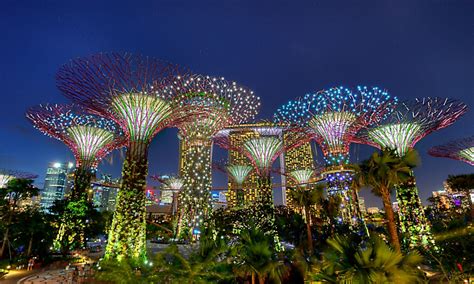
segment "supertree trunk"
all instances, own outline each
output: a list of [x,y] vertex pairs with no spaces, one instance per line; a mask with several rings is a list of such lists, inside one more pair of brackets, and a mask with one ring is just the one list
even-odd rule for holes
[[183,212],[180,222],[180,226],[187,227],[187,230],[181,230],[184,228],[179,228],[178,231],[183,232],[185,231],[192,235],[194,228],[198,230],[203,220],[210,212],[211,208],[210,197],[210,193],[212,186],[211,149],[212,148],[211,143],[205,143],[189,143],[184,156],[183,181],[184,182],[180,206],[182,206]]
[[130,143],[122,169],[122,183],[117,197],[116,208],[109,233],[108,242],[106,249],[106,257],[120,260],[126,257],[136,260],[144,259],[146,256],[146,208],[145,204],[146,198],[145,194],[146,180],[148,172],[148,161],[147,154],[148,146],[145,142],[136,141]]
[[406,182],[397,186],[396,194],[399,208],[399,214],[398,212],[401,233],[404,237],[403,242],[404,249],[422,248],[434,251],[438,251],[431,230],[431,226],[425,215],[423,206],[421,202],[413,173],[411,173],[411,178]]
[[275,222],[275,214],[273,201],[272,184],[270,175],[265,176],[259,176],[257,179],[257,197],[256,204],[254,207],[255,210],[254,215],[258,223],[259,228],[268,235],[273,236],[275,249],[278,251],[282,250]]
[[85,233],[87,213],[88,207],[92,206],[90,205],[87,199],[87,192],[90,187],[92,179],[94,175],[90,167],[86,162],[76,169],[75,173],[74,184],[71,195],[67,201],[66,207],[61,220],[60,226],[55,240],[54,241],[54,248],[60,250],[64,254],[73,249],[80,248],[85,245]]

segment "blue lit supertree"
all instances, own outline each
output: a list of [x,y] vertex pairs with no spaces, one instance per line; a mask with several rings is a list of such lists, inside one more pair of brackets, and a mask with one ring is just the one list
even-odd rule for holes
[[74,175],[74,185],[66,207],[66,211],[63,217],[58,235],[55,242],[55,247],[64,250],[80,247],[84,244],[85,213],[87,205],[87,190],[89,189],[97,167],[100,161],[113,150],[125,146],[126,139],[117,124],[107,119],[94,115],[84,113],[84,109],[76,105],[56,105],[40,105],[29,109],[26,115],[34,127],[46,135],[61,141],[73,152],[76,162],[76,167]]
[[[395,111],[384,121],[375,126],[360,132],[355,140],[356,142],[370,145],[382,149],[386,149],[393,150],[397,156],[404,157],[410,149],[413,149],[418,142],[427,135],[435,131],[446,127],[452,124],[467,111],[467,106],[462,102],[445,98],[431,98],[427,97],[407,102],[400,103]],[[422,246],[426,248],[433,247],[434,243],[429,223],[424,214],[424,210],[419,196],[414,175],[415,174],[411,173],[411,178],[405,183],[396,186],[398,206],[399,206],[399,215],[400,230],[405,237],[404,242],[405,246],[412,248],[416,248]]]
[[333,197],[342,198],[341,211],[342,219],[346,222],[350,221],[353,217],[358,215],[351,206],[351,195],[349,189],[352,178],[352,170],[346,166],[349,162],[349,147],[358,131],[382,120],[393,110],[397,103],[397,98],[390,96],[386,90],[375,87],[359,86],[354,90],[343,87],[335,87],[330,89],[308,94],[289,102],[278,109],[274,116],[276,122],[283,122],[311,129],[313,137],[322,149],[326,165],[324,173],[328,182],[328,193]]

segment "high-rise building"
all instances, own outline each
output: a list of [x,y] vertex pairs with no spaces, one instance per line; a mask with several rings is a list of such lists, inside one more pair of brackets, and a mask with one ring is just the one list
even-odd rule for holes
[[[296,184],[294,180],[287,178],[287,175],[291,173],[292,171],[310,169],[315,170],[314,162],[313,153],[310,142],[307,142],[299,146],[288,150],[284,154],[281,163],[283,166],[283,171],[286,175],[282,175],[282,196],[283,204],[289,207],[293,207],[292,205],[292,201],[288,193],[289,190],[293,189]],[[288,135],[292,135],[289,133],[283,133],[283,143],[287,140]]]
[[93,199],[94,206],[100,211],[109,211],[113,212],[115,210],[117,193],[118,193],[120,185],[120,179],[114,179],[109,175],[101,175],[101,178],[92,184],[92,189],[94,194]]
[[74,164],[70,163],[62,163],[56,162],[54,163],[50,163],[46,173],[45,181],[43,190],[41,192],[41,199],[40,204],[43,209],[44,210],[48,211],[53,204],[55,200],[59,200],[64,198],[68,194],[71,189],[72,181],[69,177],[73,171]]

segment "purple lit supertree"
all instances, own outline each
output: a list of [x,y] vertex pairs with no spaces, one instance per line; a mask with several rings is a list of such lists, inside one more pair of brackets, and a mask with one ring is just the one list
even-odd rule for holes
[[37,178],[37,175],[35,174],[30,173],[26,172],[18,171],[7,169],[0,169],[0,189],[5,188],[8,182],[13,179],[33,179]]
[[428,152],[430,156],[437,157],[441,157],[448,158],[465,162],[470,165],[474,166],[474,136],[470,136],[472,137],[468,137],[452,141],[448,143],[438,146],[432,147]]
[[[452,124],[467,111],[467,106],[460,101],[443,98],[428,98],[420,98],[412,101],[399,104],[397,109],[389,116],[387,120],[374,127],[365,130],[359,134],[356,142],[371,145],[378,148],[393,150],[397,156],[404,157],[409,150],[414,148],[415,144],[427,135],[435,131],[446,127]],[[401,232],[406,236],[404,245],[411,248],[435,246],[429,223],[425,217],[423,207],[421,202],[413,173],[411,173],[411,177],[407,183],[396,185],[397,199],[399,207],[399,220]]]
[[55,244],[56,249],[67,250],[82,246],[84,241],[84,236],[85,220],[82,220],[85,215],[87,204],[87,190],[90,186],[97,167],[100,161],[113,150],[125,146],[126,139],[117,124],[107,119],[94,115],[84,113],[84,110],[76,105],[56,105],[41,105],[31,108],[27,111],[26,116],[37,130],[39,130],[46,135],[54,138],[64,143],[73,152],[76,162],[76,167],[74,175],[74,185],[71,195],[68,199],[68,203],[66,209]]
[[352,178],[352,170],[346,166],[349,162],[349,148],[356,134],[362,129],[374,124],[383,119],[393,110],[397,103],[397,98],[389,96],[388,92],[377,87],[358,86],[355,91],[344,87],[335,87],[330,89],[308,94],[284,105],[278,109],[274,116],[274,121],[287,123],[310,129],[314,138],[322,150],[326,164],[325,175],[330,196],[341,198],[341,217],[344,222],[353,222],[358,216],[353,207],[349,190]]
[[184,182],[180,205],[182,222],[179,223],[184,225],[192,232],[199,228],[204,218],[211,209],[211,198],[210,193],[212,185],[212,138],[220,130],[230,125],[243,123],[254,118],[258,111],[260,104],[260,99],[250,90],[239,84],[220,78],[198,75],[176,77],[165,91],[178,94],[177,99],[181,108],[185,108],[187,115],[194,119],[184,120],[173,124],[178,127],[182,146],[183,167],[181,173]]
[[146,199],[145,190],[148,171],[148,148],[153,137],[162,129],[181,117],[182,113],[173,99],[174,93],[163,91],[174,79],[189,72],[175,65],[161,60],[136,55],[111,53],[94,55],[89,57],[76,59],[60,68],[57,75],[58,88],[69,98],[85,107],[90,111],[112,120],[119,124],[128,139],[127,144],[127,150],[122,170],[122,183],[117,198],[117,205],[109,234],[108,243],[106,249],[106,258],[115,258],[119,260],[129,258],[137,260],[146,258],[146,214],[145,203]]

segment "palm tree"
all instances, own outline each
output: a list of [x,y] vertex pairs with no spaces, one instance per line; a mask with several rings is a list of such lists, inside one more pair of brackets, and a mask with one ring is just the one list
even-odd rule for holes
[[147,279],[153,283],[177,283],[181,282],[186,283],[210,283],[233,278],[231,272],[230,265],[227,261],[227,257],[229,248],[222,239],[215,241],[206,237],[201,239],[198,247],[193,251],[181,252],[176,245],[171,245],[163,252],[157,255],[154,262],[154,268],[151,274]]
[[377,237],[371,237],[368,241],[363,244],[354,244],[349,238],[336,236],[336,237],[327,241],[329,246],[328,250],[323,255],[323,259],[318,271],[309,274],[316,280],[323,280],[334,283],[417,283],[421,282],[421,271],[416,267],[422,262],[422,257],[415,251],[403,256],[400,252],[394,251],[383,241]]
[[311,253],[313,252],[313,240],[311,228],[311,208],[315,205],[320,204],[323,198],[324,186],[323,184],[317,184],[307,189],[302,188],[295,190],[290,191],[290,196],[296,206],[300,208],[300,212],[304,213],[306,224],[307,238],[308,244],[308,248]]
[[391,199],[391,193],[395,185],[400,184],[409,180],[411,176],[412,169],[417,164],[418,158],[418,153],[414,150],[409,150],[405,156],[400,159],[393,150],[386,149],[379,152],[375,152],[368,161],[364,161],[363,166],[366,170],[366,184],[372,187],[372,192],[376,195],[382,198],[383,203],[388,223],[388,230],[391,238],[391,242],[396,251],[400,252],[400,245]]
[[236,258],[237,262],[236,267],[236,271],[238,275],[242,275],[246,277],[251,276],[251,283],[255,284],[256,276],[260,284],[264,284],[267,277],[277,283],[280,283],[284,273],[286,271],[284,263],[277,258],[276,254],[272,249],[271,243],[273,242],[273,237],[266,235],[259,229],[255,228],[243,231],[242,231],[239,237],[240,241],[235,250],[237,254]]

